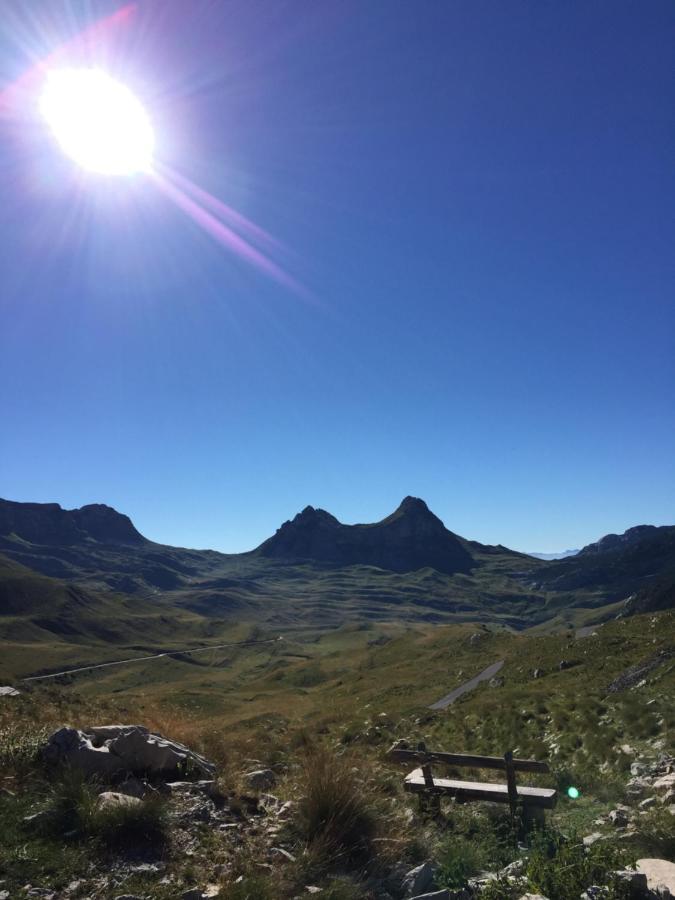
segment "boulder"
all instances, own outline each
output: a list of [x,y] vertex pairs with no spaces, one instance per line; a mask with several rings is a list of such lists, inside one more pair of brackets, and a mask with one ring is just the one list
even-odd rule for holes
[[638,871],[646,876],[649,889],[657,893],[662,897],[667,896],[664,892],[663,887],[667,890],[671,896],[675,897],[675,862],[668,861],[663,859],[653,858],[637,859],[636,867]]
[[178,774],[194,773],[211,779],[215,773],[215,765],[183,745],[165,738],[139,725],[115,725],[95,727],[81,730],[64,727],[51,734],[43,753],[45,761],[53,765],[68,765],[83,772],[87,776],[109,776],[121,773],[147,774],[153,776],[170,776]]
[[244,777],[250,789],[258,791],[266,791],[274,787],[276,783],[276,777],[274,772],[270,769],[260,769],[245,774]]
[[420,895],[432,888],[434,879],[434,868],[430,862],[425,862],[407,872],[402,881],[402,886],[405,897],[410,898]]
[[140,807],[142,804],[142,800],[130,795],[122,793],[110,791],[99,793],[96,803],[97,807],[102,810],[112,810],[122,808],[129,808]]

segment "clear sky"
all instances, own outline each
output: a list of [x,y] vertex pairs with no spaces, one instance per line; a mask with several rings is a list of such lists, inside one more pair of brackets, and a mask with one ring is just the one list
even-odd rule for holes
[[[168,2],[145,0],[97,37],[95,61],[134,88],[156,126],[156,157],[269,232],[286,248],[274,257],[306,290],[288,288],[213,239],[147,177],[83,176],[30,115],[1,115],[0,370],[0,496],[23,501],[56,501],[67,507],[102,501],[128,513],[145,536],[164,543],[236,551],[253,548],[305,505],[324,506],[344,522],[374,521],[391,512],[407,493],[423,497],[450,529],[471,538],[525,550],[556,551],[638,524],[675,522],[675,105],[673,0],[536,2],[489,0],[251,0]],[[36,64],[119,4],[9,1],[3,7],[0,74],[3,86],[14,85]]]

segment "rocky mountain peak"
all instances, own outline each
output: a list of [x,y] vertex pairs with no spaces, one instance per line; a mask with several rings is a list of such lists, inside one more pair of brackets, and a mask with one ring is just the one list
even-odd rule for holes
[[54,503],[21,503],[0,499],[0,536],[8,537],[12,535],[34,544],[70,546],[92,541],[105,544],[142,544],[146,539],[136,530],[129,517],[104,504],[90,504],[77,509],[67,510]]

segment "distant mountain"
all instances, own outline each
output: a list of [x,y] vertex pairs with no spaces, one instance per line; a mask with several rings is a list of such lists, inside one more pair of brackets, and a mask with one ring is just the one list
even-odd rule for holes
[[467,548],[467,543],[445,528],[441,520],[431,512],[423,500],[408,496],[391,515],[376,523],[349,525],[342,524],[328,512],[308,506],[292,520],[285,523],[254,552],[264,557],[290,561],[310,560],[337,566],[367,565],[402,573],[431,568],[444,574],[467,573],[475,566],[475,560]]
[[622,534],[609,533],[596,542],[587,545],[579,552],[585,556],[629,549],[644,542],[652,542],[667,534],[672,530],[671,526],[658,527],[651,525],[642,525],[629,528]]
[[555,553],[550,553],[528,552],[527,555],[542,560],[557,560],[566,558],[577,555],[580,551],[577,549],[571,549],[562,551]]
[[672,606],[675,581],[675,527],[638,526],[622,535],[610,535],[568,558],[546,561],[498,546],[487,546],[452,533],[420,498],[406,497],[392,515],[372,524],[345,525],[328,512],[308,506],[254,550],[237,555],[154,544],[139,533],[128,517],[101,503],[67,511],[57,505],[0,501],[0,570],[0,639],[35,629],[73,635],[122,634],[114,623],[117,613],[144,618],[137,634],[168,634],[176,624],[207,633],[214,622],[234,617],[239,622],[268,623],[280,628],[300,623],[313,628],[338,627],[345,622],[374,620],[491,622],[518,629],[549,622],[564,626],[574,622]]
[[103,504],[90,504],[77,509],[65,510],[57,503],[21,503],[0,499],[0,536],[7,537],[14,536],[28,542],[46,545],[69,546],[91,541],[110,544],[128,544],[137,545],[145,543],[145,538],[137,531],[128,517]]
[[547,567],[538,574],[538,585],[549,590],[562,591],[574,591],[588,589],[602,591],[608,602],[626,598],[675,571],[675,526],[649,526],[641,525],[629,529],[621,535],[611,534],[583,548],[576,556],[550,563]]

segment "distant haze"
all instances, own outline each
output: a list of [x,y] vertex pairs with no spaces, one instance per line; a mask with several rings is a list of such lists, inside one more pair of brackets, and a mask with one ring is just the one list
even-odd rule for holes
[[565,558],[577,555],[579,553],[579,549],[573,549],[562,551],[549,553],[533,552],[525,551],[528,555],[539,559],[548,560],[564,559]]

